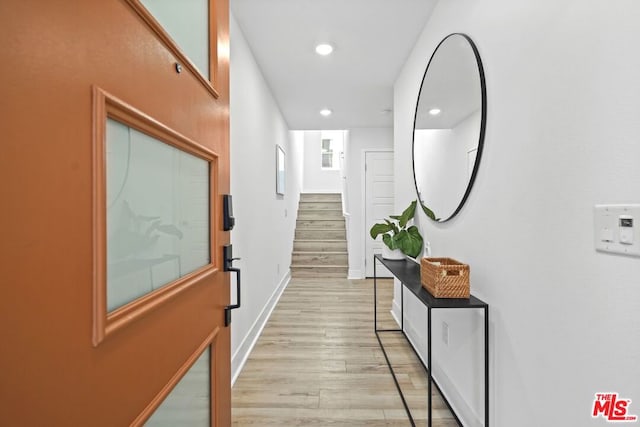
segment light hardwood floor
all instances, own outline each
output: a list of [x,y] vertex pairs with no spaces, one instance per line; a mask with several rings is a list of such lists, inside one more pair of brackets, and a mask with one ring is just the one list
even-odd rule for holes
[[[410,426],[409,421],[373,331],[373,280],[293,278],[286,289],[233,388],[233,425],[241,426]],[[417,425],[426,425],[426,374],[401,334],[393,332],[381,335],[390,358],[395,369]],[[397,327],[390,314],[393,281],[379,279],[378,314],[381,327]],[[433,427],[458,426],[447,407],[434,390]]]

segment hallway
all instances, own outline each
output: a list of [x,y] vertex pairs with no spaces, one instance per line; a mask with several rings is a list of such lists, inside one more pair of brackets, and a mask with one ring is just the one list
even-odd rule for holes
[[[333,425],[356,426],[406,426],[410,424],[373,331],[373,280],[293,278],[281,298],[233,388],[232,397],[234,426],[318,426]],[[426,414],[426,373],[402,336],[393,333],[382,336],[404,392],[418,425],[423,425]],[[438,395],[434,397],[434,426],[439,427],[458,425]],[[378,302],[386,301],[382,306],[390,307],[393,285],[391,280],[380,280]],[[381,310],[378,315],[382,325],[395,326],[388,310]]]

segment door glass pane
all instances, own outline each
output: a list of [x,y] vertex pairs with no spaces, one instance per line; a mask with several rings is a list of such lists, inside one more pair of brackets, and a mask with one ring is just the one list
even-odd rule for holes
[[201,426],[206,427],[210,426],[211,413],[210,408],[211,373],[210,368],[210,349],[207,349],[198,359],[145,424],[145,426],[164,426],[168,427],[185,426],[194,427]]
[[209,42],[209,0],[141,0],[142,3],[195,65],[203,75],[210,79]]
[[333,153],[329,152],[326,152],[322,153],[322,168],[333,168]]
[[322,169],[334,169],[334,154],[335,154],[333,145],[331,139],[321,139],[321,151],[322,161],[321,165]]
[[164,286],[197,269],[210,263],[209,184],[209,162],[185,152],[109,118],[106,130],[107,279],[107,310],[111,311],[146,294]]

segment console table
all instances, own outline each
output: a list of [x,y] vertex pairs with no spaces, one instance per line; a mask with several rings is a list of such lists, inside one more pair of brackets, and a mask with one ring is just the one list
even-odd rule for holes
[[[432,309],[482,309],[484,313],[484,386],[485,419],[483,427],[489,427],[489,360],[488,356],[489,340],[489,315],[488,304],[471,295],[469,299],[451,299],[435,298],[422,287],[420,276],[420,266],[415,262],[408,260],[388,260],[379,255],[374,255],[374,325],[375,333],[396,386],[412,426],[416,425],[379,335],[385,332],[401,332],[405,337],[426,371],[428,379],[428,427],[432,426],[432,384],[436,385],[447,405],[460,425],[461,423],[457,415],[444,395],[432,375],[432,330],[431,313]],[[377,316],[377,285],[376,262],[381,262],[401,283],[401,304],[400,329],[378,329]],[[418,352],[406,335],[404,328],[404,292],[405,288],[414,294],[420,302],[426,306],[428,315],[427,332],[428,347],[427,362],[426,367],[419,356]]]

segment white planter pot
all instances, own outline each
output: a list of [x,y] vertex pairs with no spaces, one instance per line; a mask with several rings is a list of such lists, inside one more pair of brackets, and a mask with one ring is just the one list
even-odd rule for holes
[[405,256],[403,252],[399,249],[392,250],[387,247],[387,246],[383,244],[382,249],[382,256],[384,259],[393,260],[404,260]]

